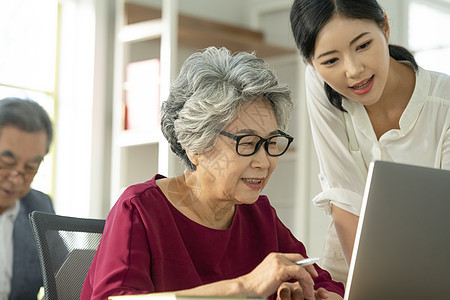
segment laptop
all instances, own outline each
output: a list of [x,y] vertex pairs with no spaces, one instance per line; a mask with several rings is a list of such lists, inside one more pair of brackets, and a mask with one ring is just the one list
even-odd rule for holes
[[352,258],[350,265],[345,297],[346,300],[397,299],[450,299],[450,171],[381,161],[375,161],[370,164]]

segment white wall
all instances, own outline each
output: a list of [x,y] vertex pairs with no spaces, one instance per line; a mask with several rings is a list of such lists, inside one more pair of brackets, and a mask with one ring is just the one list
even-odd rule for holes
[[407,4],[408,0],[398,0],[394,1],[390,0],[378,0],[378,1],[385,11],[388,17],[389,22],[391,31],[390,42],[396,44],[406,47],[408,46],[407,35],[408,30],[407,9]]
[[111,121],[111,70],[113,49],[111,45],[114,22],[112,6],[113,1],[105,0],[61,0],[61,27],[60,50],[61,54],[59,68],[57,118],[56,137],[57,149],[55,167],[55,209],[58,214],[88,217],[105,217],[109,206],[109,180]]

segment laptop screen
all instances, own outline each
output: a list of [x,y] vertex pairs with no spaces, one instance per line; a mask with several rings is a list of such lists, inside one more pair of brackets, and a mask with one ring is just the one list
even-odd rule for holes
[[370,166],[366,186],[347,283],[345,299],[351,300],[390,299],[429,299],[450,297],[450,171],[375,160]]

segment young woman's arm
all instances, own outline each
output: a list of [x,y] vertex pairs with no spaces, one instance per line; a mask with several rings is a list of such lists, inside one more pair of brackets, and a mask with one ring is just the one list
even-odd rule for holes
[[342,248],[345,259],[348,266],[350,263],[353,249],[359,217],[349,212],[338,207],[333,205],[332,208],[332,217],[335,224],[336,231]]

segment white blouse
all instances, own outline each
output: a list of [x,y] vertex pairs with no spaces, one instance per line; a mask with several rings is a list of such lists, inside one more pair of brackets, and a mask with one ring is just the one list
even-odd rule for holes
[[400,119],[399,125],[400,129],[394,129],[387,132],[377,139],[369,118],[364,106],[360,104],[347,99],[343,99],[343,106],[348,113],[343,112],[331,105],[324,92],[324,82],[312,67],[308,66],[306,73],[306,82],[307,104],[310,117],[312,132],[320,167],[319,177],[323,191],[313,199],[314,203],[325,210],[328,215],[331,211],[330,203],[359,216],[368,168],[371,161],[376,160],[382,160],[445,169],[450,169],[450,77],[442,73],[432,72],[420,68],[416,75],[416,85],[411,99]]
[[[450,169],[450,77],[444,74],[433,72],[420,68],[416,74],[416,85],[412,96],[400,119],[399,125],[400,129],[393,129],[383,134],[378,141],[364,106],[344,98],[342,105],[348,113],[343,112],[331,105],[324,91],[324,81],[312,67],[308,66],[306,72],[306,98],[313,138],[319,161],[320,171],[319,178],[323,191],[313,198],[313,202],[327,213],[331,214],[331,203],[359,217],[368,169],[370,162],[376,160],[382,160],[443,169]],[[345,283],[348,270],[334,226],[332,221],[326,238],[321,265],[330,272],[334,279]]]

